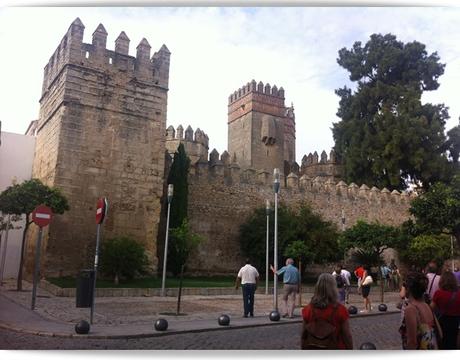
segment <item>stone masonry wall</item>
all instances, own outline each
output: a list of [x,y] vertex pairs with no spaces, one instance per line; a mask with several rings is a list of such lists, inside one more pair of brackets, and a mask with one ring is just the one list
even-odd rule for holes
[[[62,215],[56,216],[49,228],[49,236],[45,237],[42,260],[42,274],[48,276],[74,274],[77,270],[92,265],[96,238],[95,207],[98,197],[107,197],[109,202],[108,216],[103,228],[103,239],[123,235],[129,235],[145,246],[153,271],[157,269],[156,245],[161,197],[163,192],[165,140],[169,62],[169,50],[164,46],[150,58],[150,46],[144,38],[138,46],[136,58],[128,55],[129,40],[123,31],[116,41],[116,52],[105,49],[107,33],[101,24],[93,33],[93,44],[82,44],[84,25],[77,19],[71,26],[53,59],[60,67],[56,72],[49,63],[46,68],[37,138],[37,144],[33,175],[49,185],[59,188],[68,199],[71,210]],[[33,251],[36,229],[32,229],[28,239],[27,260],[26,266],[29,274],[33,267]]]
[[[243,258],[240,249],[238,237],[239,227],[252,213],[257,207],[263,207],[267,198],[273,203],[274,195],[272,185],[272,176],[266,172],[250,170],[241,170],[237,164],[203,166],[193,169],[189,178],[189,219],[194,231],[203,236],[205,240],[193,256],[189,265],[190,271],[213,274],[218,273],[234,273],[241,265]],[[306,201],[311,204],[313,209],[326,219],[335,222],[340,228],[343,209],[346,220],[345,226],[350,227],[360,219],[398,226],[409,217],[408,211],[410,198],[408,194],[395,191],[391,193],[386,189],[380,190],[374,187],[370,189],[365,185],[359,187],[355,184],[346,185],[343,181],[336,183],[331,179],[325,182],[318,177],[312,180],[306,176],[299,178],[294,174],[290,174],[286,179],[282,176],[282,186],[279,196],[280,202],[295,207]]]

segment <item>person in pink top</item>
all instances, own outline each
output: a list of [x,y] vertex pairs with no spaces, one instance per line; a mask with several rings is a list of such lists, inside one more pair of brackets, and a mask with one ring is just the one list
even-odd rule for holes
[[457,285],[457,282],[453,273],[449,271],[445,271],[440,277],[439,288],[434,295],[430,305],[434,311],[438,314],[438,319],[442,329],[443,336],[442,338],[441,349],[457,349],[457,342],[460,313],[460,292]]

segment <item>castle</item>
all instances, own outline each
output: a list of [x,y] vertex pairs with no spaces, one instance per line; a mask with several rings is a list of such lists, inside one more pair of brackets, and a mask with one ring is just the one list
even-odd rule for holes
[[[129,55],[129,37],[122,31],[115,42],[115,51],[106,49],[107,32],[100,24],[93,34],[92,44],[83,43],[84,26],[78,17],[72,24],[45,68],[33,169],[33,176],[42,179],[47,185],[59,187],[69,200],[71,210],[63,215],[57,215],[49,227],[44,246],[42,272],[47,276],[74,274],[78,269],[89,265],[94,252],[95,206],[97,198],[105,196],[109,199],[109,215],[104,226],[104,238],[120,235],[129,235],[145,246],[153,271],[157,270],[161,253],[156,245],[162,243],[160,220],[164,213],[167,166],[179,143],[183,143],[191,162],[189,177],[189,221],[193,230],[205,239],[191,259],[190,269],[197,273],[233,273],[241,263],[238,235],[239,227],[256,208],[264,206],[265,200],[273,198],[272,175],[274,168],[279,168],[282,173],[280,201],[295,207],[306,200],[326,218],[339,224],[344,213],[348,227],[361,218],[396,225],[408,218],[409,194],[339,182],[342,169],[333,151],[327,156],[325,151],[304,156],[299,166],[295,158],[295,118],[293,106],[285,106],[284,89],[253,80],[231,94],[228,100],[228,150],[220,154],[214,149],[209,154],[209,137],[200,129],[166,127],[167,101],[170,53],[165,44],[151,57],[149,43],[144,39],[138,44],[135,58]],[[26,264],[29,273],[33,265],[33,240],[28,242]],[[29,233],[29,241],[35,236],[34,229]]]

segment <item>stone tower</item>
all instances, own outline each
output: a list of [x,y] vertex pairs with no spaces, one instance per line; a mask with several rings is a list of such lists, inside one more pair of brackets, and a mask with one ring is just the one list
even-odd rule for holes
[[[115,42],[115,52],[106,48],[107,32],[102,24],[94,31],[91,44],[83,43],[84,26],[78,17],[71,25],[44,69],[44,74],[33,176],[40,179],[48,185],[60,188],[69,201],[71,210],[53,220],[45,244],[42,268],[43,275],[58,275],[73,274],[83,266],[91,265],[94,254],[95,232],[95,205],[98,197],[107,197],[109,202],[109,213],[103,229],[103,239],[123,235],[128,235],[144,245],[153,269],[157,269],[156,243],[164,176],[165,139],[170,52],[164,44],[151,58],[151,47],[146,39],[142,39],[136,49],[136,57],[129,55],[130,38],[122,31]],[[33,263],[30,258],[34,236],[32,230],[29,240],[27,267],[29,271]]]
[[272,172],[274,168],[278,168],[283,172],[285,160],[292,164],[295,160],[295,120],[293,108],[286,108],[284,101],[284,89],[273,86],[252,81],[230,95],[228,106],[228,151],[233,160],[237,161],[242,168],[251,168]]

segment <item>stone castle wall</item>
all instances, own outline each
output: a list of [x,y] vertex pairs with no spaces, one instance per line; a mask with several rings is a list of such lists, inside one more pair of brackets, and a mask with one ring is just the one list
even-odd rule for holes
[[[117,39],[114,52],[106,49],[107,34],[102,24],[94,31],[92,44],[82,44],[84,26],[78,18],[72,25],[45,69],[33,177],[41,179],[48,185],[58,187],[68,199],[71,209],[63,215],[56,216],[49,228],[49,235],[44,240],[42,274],[47,276],[73,274],[79,269],[93,263],[96,231],[95,216],[95,205],[98,197],[107,197],[109,201],[109,215],[103,229],[103,237],[129,235],[145,246],[153,269],[157,268],[156,245],[161,198],[163,194],[165,140],[169,62],[170,53],[165,45],[150,58],[150,46],[144,38],[138,46],[136,57],[129,56],[129,39],[123,31]],[[29,273],[33,267],[33,251],[36,231],[35,227],[31,232],[28,241],[26,265]]]
[[[233,273],[239,268],[243,259],[238,239],[240,226],[252,213],[256,208],[263,207],[267,198],[273,203],[274,196],[272,184],[272,175],[267,172],[241,169],[238,164],[212,161],[206,164],[199,164],[191,169],[189,180],[189,218],[193,231],[203,236],[205,240],[190,260],[189,270],[201,273]],[[345,227],[352,226],[359,219],[393,225],[399,225],[409,217],[408,209],[411,196],[406,193],[390,192],[386,189],[380,190],[374,187],[370,189],[365,185],[359,187],[355,184],[348,185],[341,181],[337,183],[330,179],[325,181],[319,177],[312,179],[305,175],[299,177],[292,173],[286,177],[282,176],[282,185],[279,196],[280,202],[295,207],[304,202],[310,203],[314,211],[319,213],[326,219],[335,223],[341,228],[342,210],[345,216]]]

